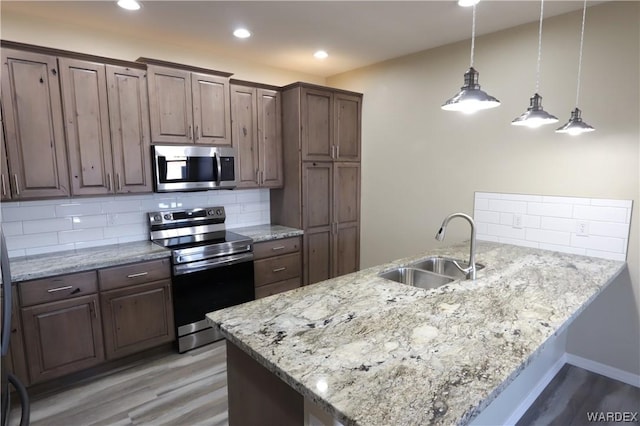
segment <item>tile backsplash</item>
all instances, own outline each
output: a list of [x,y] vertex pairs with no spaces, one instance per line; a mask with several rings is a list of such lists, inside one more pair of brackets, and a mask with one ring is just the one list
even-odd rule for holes
[[149,240],[148,220],[146,214],[151,211],[224,205],[227,217],[225,222],[228,228],[270,223],[270,194],[268,189],[248,189],[246,190],[226,190],[186,193],[159,193],[139,195],[12,202],[2,202],[1,207],[1,225],[7,241],[7,248],[10,257],[15,257],[143,240]]
[[626,257],[629,237],[632,205],[632,200],[593,199],[587,198],[475,192],[474,217],[477,229],[477,239],[551,250],[624,261]]

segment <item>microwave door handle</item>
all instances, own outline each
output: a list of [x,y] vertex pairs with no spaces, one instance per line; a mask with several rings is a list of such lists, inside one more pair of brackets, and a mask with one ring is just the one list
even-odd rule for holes
[[221,177],[222,169],[221,158],[219,154],[217,152],[215,155],[217,167],[217,186],[219,187],[221,184]]

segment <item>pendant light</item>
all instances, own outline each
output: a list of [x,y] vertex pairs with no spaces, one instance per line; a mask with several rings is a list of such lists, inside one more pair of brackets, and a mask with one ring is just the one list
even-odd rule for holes
[[542,98],[539,94],[540,69],[541,63],[542,28],[544,8],[544,0],[541,0],[540,9],[539,34],[538,41],[538,50],[536,74],[536,80],[535,93],[530,99],[530,106],[525,112],[511,122],[512,125],[519,126],[525,126],[531,128],[537,128],[543,125],[557,122],[558,118],[544,111],[541,102]]
[[479,74],[473,67],[474,61],[475,33],[476,9],[476,5],[473,5],[472,31],[471,46],[471,53],[470,68],[464,75],[464,84],[461,88],[460,92],[445,102],[441,107],[443,110],[452,111],[460,111],[468,114],[473,113],[479,110],[493,108],[500,105],[500,101],[481,90],[478,80]]
[[582,121],[581,114],[581,110],[577,107],[579,99],[581,71],[583,49],[584,33],[586,13],[586,0],[584,0],[581,33],[578,72],[577,80],[576,107],[572,112],[568,122],[556,130],[557,133],[566,133],[572,135],[578,135],[586,132],[590,132],[595,130],[593,127]]

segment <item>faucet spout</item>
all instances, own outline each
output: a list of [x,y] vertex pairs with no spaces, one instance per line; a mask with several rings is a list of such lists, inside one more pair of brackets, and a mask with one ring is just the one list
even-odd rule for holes
[[434,237],[439,241],[444,241],[447,226],[450,220],[457,217],[465,219],[470,224],[471,230],[469,264],[468,268],[464,268],[456,262],[453,262],[459,270],[467,274],[467,278],[474,280],[476,279],[476,268],[475,255],[476,251],[475,247],[476,243],[476,233],[474,219],[470,216],[463,213],[454,213],[449,215],[444,219],[440,228]]

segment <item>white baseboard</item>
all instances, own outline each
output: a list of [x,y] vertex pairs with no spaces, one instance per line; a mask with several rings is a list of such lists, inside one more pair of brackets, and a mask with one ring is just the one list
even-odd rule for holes
[[534,386],[528,394],[513,411],[505,423],[505,425],[515,425],[518,421],[526,412],[553,379],[563,366],[564,366],[566,353],[565,353],[556,361]]
[[630,385],[636,387],[640,388],[640,375],[638,375],[622,370],[594,361],[576,355],[565,353],[564,357],[567,363],[604,376]]

